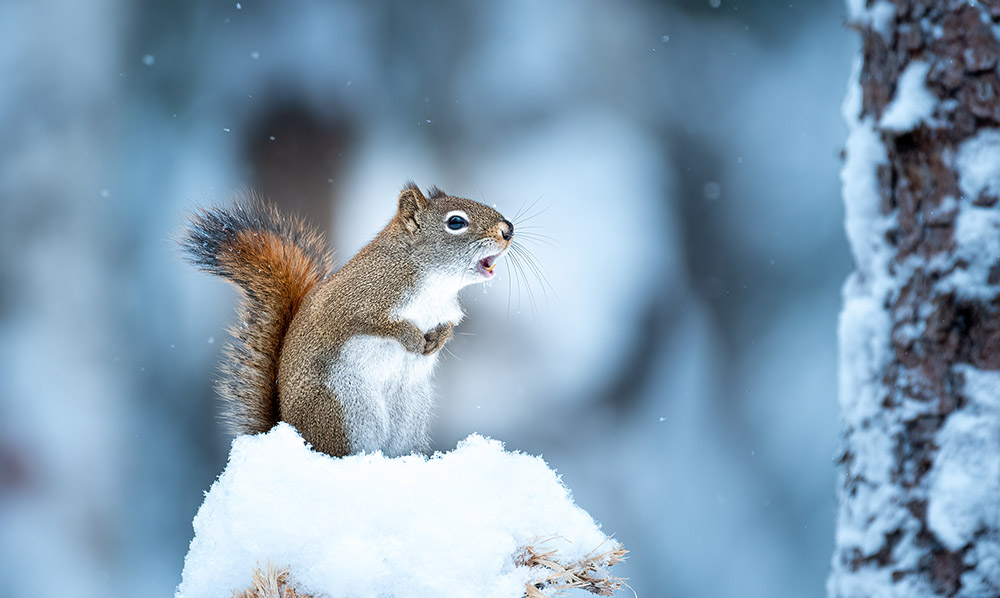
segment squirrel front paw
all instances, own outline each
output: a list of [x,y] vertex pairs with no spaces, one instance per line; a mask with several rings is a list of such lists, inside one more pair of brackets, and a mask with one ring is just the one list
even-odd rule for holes
[[432,355],[444,347],[447,340],[451,338],[453,330],[453,323],[447,322],[438,326],[424,335],[425,343],[423,351],[423,355]]

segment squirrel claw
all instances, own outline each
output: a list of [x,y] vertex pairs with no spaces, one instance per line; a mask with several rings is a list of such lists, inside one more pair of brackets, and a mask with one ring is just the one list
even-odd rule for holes
[[427,356],[432,355],[443,348],[448,339],[452,336],[453,325],[450,322],[440,325],[424,335],[425,343],[423,354]]

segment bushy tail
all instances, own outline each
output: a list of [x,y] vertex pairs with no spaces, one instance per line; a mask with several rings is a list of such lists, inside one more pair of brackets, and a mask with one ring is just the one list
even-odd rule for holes
[[233,282],[242,290],[243,298],[238,308],[237,321],[229,330],[235,340],[226,348],[217,390],[226,403],[224,418],[234,434],[266,432],[278,422],[278,410],[276,381],[281,344],[293,316],[306,294],[331,271],[330,254],[322,236],[300,219],[282,217],[275,208],[254,194],[248,193],[228,206],[205,209],[194,214],[180,241],[190,261],[202,269]]

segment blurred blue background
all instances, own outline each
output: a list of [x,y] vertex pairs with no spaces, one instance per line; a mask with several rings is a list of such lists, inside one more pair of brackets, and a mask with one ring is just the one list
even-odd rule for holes
[[212,383],[236,297],[231,287],[184,264],[173,242],[187,211],[242,187],[258,189],[284,208],[306,214],[328,232],[342,264],[393,215],[396,194],[406,179],[495,205],[508,216],[529,205],[533,216],[519,228],[551,237],[526,243],[545,270],[545,281],[517,279],[504,263],[493,285],[465,290],[467,315],[439,368],[435,448],[447,450],[473,430],[503,440],[508,448],[544,455],[586,509],[633,552],[619,570],[641,597],[822,597],[833,541],[836,444],[836,326],[841,284],[850,268],[837,175],[845,130],[838,113],[857,42],[845,28],[843,3],[760,0],[425,2],[169,2],[16,0],[0,3],[0,379],[0,558],[7,567],[4,596],[164,596],[176,587],[202,495],[225,465],[229,440],[219,424]]

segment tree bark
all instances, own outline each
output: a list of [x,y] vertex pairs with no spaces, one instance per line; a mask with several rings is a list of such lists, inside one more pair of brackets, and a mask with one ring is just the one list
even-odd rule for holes
[[840,399],[844,422],[837,536],[828,593],[831,598],[894,596],[916,598],[927,596],[1000,597],[1000,205],[1000,82],[997,65],[1000,54],[1000,0],[878,0],[848,0],[850,25],[860,33],[864,45],[843,109],[850,131],[842,177],[847,229],[857,268],[845,284],[840,329]]

